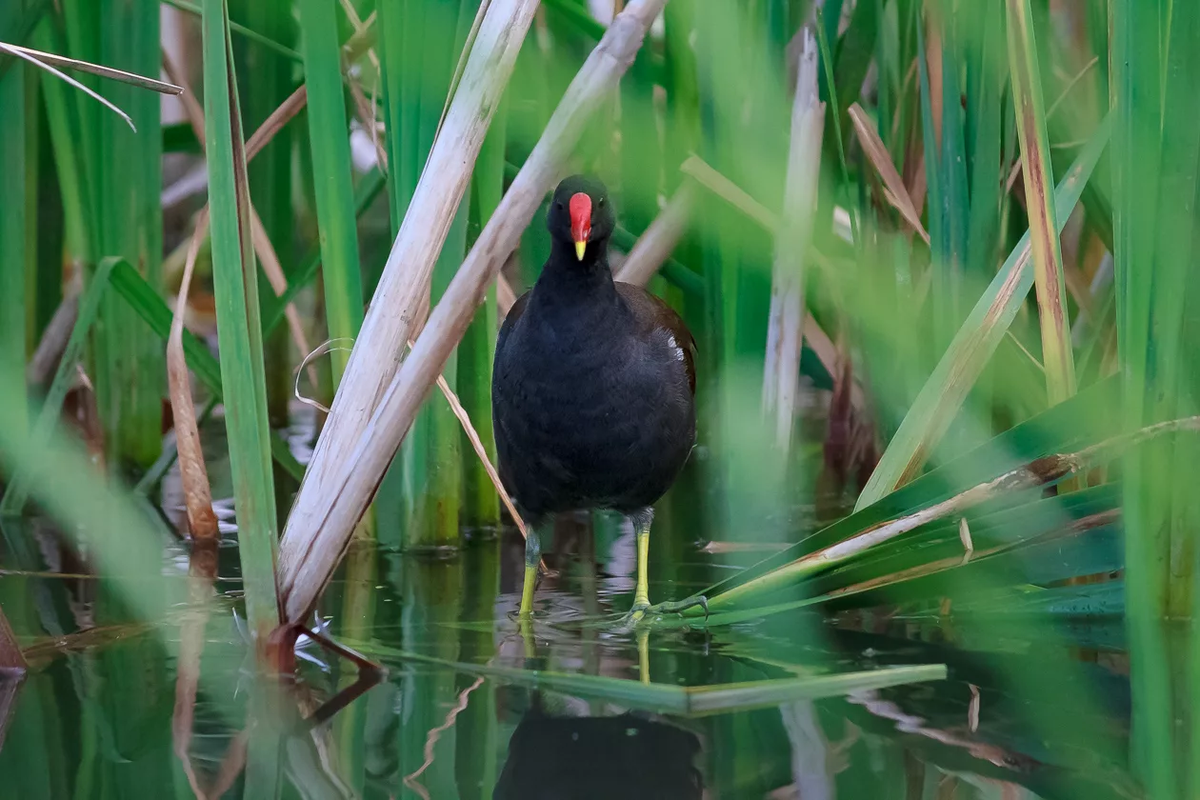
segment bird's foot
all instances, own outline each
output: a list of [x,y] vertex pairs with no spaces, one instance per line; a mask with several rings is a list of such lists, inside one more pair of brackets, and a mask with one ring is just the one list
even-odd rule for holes
[[702,595],[696,595],[680,601],[669,601],[651,605],[646,601],[636,602],[630,611],[619,619],[615,626],[617,630],[631,630],[666,614],[680,614],[692,608],[698,607],[703,609],[706,620],[708,615],[708,609],[707,598]]

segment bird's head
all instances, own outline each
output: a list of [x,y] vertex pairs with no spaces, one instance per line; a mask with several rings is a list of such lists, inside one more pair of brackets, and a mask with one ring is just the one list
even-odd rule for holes
[[596,178],[585,175],[573,175],[560,182],[553,195],[547,217],[547,225],[552,237],[563,243],[573,243],[577,260],[583,261],[591,243],[600,243],[600,247],[612,235],[615,225],[615,215],[605,186]]

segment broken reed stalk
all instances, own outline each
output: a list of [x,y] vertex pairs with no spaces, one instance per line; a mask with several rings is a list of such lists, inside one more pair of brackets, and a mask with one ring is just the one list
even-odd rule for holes
[[818,94],[818,51],[812,27],[806,26],[802,33],[797,82],[792,112],[792,125],[782,213],[776,235],[762,399],[764,413],[776,412],[776,445],[785,452],[790,449],[795,412],[805,310],[803,291],[805,258],[811,243],[817,197],[825,107]]
[[697,189],[692,180],[685,178],[670,200],[637,241],[614,276],[617,281],[644,287],[671,254],[686,231],[695,207]]
[[1008,494],[1054,484],[1071,475],[1078,475],[1093,467],[1110,461],[1136,446],[1165,434],[1200,431],[1200,416],[1191,416],[1151,425],[1129,433],[1120,434],[1072,453],[1048,455],[1010,470],[990,480],[972,487],[950,498],[896,519],[884,521],[839,542],[809,554],[709,599],[708,610],[714,613],[751,596],[784,588],[812,575],[860,555],[868,550],[928,523],[963,513],[969,509]]
[[190,244],[178,293],[166,349],[168,385],[176,435],[176,446],[189,527],[192,537],[198,540],[216,540],[219,536],[217,519],[213,509],[211,489],[200,439],[188,368],[184,354],[182,336],[191,280],[200,245],[207,235],[209,216],[207,210],[201,210]]
[[27,664],[11,627],[1,608],[0,609],[0,674],[5,671],[24,672],[27,668]]
[[[421,309],[436,261],[466,189],[487,129],[508,80],[537,5],[536,0],[493,0],[487,11],[441,131],[432,148],[363,323],[285,529],[279,564],[280,585],[289,598],[287,620],[300,621],[323,587],[349,541],[359,515],[344,529],[330,527],[325,521],[327,506],[353,474],[366,478],[359,466],[346,457],[355,447],[394,376]],[[367,494],[373,492],[384,470],[368,478]],[[293,594],[299,579],[303,594]],[[420,387],[422,395],[434,378]]]
[[39,62],[52,66],[79,71],[167,95],[179,96],[185,92],[183,85],[174,85],[130,72],[17,45],[8,44],[7,47],[32,58]]
[[912,229],[929,245],[930,237],[920,220],[920,215],[893,162],[890,154],[864,111],[857,102],[849,107],[849,115],[855,128],[861,146],[883,181],[885,197]]
[[[287,622],[301,622],[314,603],[336,566],[359,520],[422,402],[467,327],[490,282],[513,251],[543,198],[553,185],[594,114],[625,73],[666,0],[633,0],[614,20],[568,88],[544,132],[425,325],[412,350],[395,372],[397,348],[390,343],[381,355],[361,346],[371,326],[408,329],[487,127],[477,125],[480,89],[496,96],[507,79],[519,41],[512,42],[513,33],[526,31],[536,3],[503,3],[493,0],[447,118],[393,249],[408,272],[421,273],[408,281],[404,305],[375,298],[318,447],[289,520],[281,552],[279,580]],[[497,31],[497,17],[517,17],[524,27]],[[449,191],[431,177],[446,175],[455,179]],[[484,107],[486,124],[498,96]],[[334,428],[339,413],[350,418]],[[469,134],[464,121],[476,123]]]

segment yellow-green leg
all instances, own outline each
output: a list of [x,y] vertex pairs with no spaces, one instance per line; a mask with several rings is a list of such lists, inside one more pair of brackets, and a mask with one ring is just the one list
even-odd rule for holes
[[652,508],[631,516],[635,529],[637,553],[637,579],[633,607],[622,621],[622,626],[634,625],[642,621],[648,614],[677,613],[696,606],[701,606],[707,611],[707,599],[702,596],[691,597],[677,602],[666,602],[655,605],[650,604],[648,592],[648,569],[649,537],[653,514]]
[[520,619],[528,619],[532,614],[532,605],[538,574],[541,553],[539,536],[536,526],[530,525],[527,530],[525,557],[525,571],[519,615]]
[[648,520],[643,524],[636,524],[637,572],[637,579],[633,609],[635,610],[648,608],[650,604],[648,594],[648,560],[650,521]]

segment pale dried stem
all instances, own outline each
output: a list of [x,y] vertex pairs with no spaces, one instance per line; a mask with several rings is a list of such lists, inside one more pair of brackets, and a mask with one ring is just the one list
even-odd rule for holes
[[[0,674],[5,671],[16,672],[24,672],[28,665],[10,625],[1,608],[0,609]],[[4,722],[4,718],[0,716],[0,726]],[[4,728],[0,727],[0,735]]]
[[506,277],[502,274],[498,273],[496,278],[497,286],[497,297],[498,315],[500,322],[505,318],[517,299],[517,295]]
[[901,215],[910,226],[929,245],[930,237],[920,220],[920,215],[912,200],[891,158],[890,154],[862,109],[856,102],[849,108],[849,113],[862,146],[884,183],[886,199]]
[[436,383],[449,405],[452,412],[459,421],[485,471],[524,539],[528,537],[528,529],[509,494],[504,487],[496,469],[491,462],[485,447],[470,419],[469,415],[456,394],[451,388],[443,375],[439,373]]
[[[465,331],[489,284],[517,245],[534,212],[560,174],[596,110],[626,72],[665,0],[635,0],[612,24],[568,88],[545,131],[431,315],[408,358],[396,370],[397,344],[406,341],[421,297],[451,219],[464,190],[490,118],[536,7],[535,2],[493,0],[482,24],[461,83],[416,192],[363,329],[289,521],[280,556],[280,582],[287,620],[302,620],[327,582],[421,403]],[[388,277],[399,261],[407,274],[403,281]]]
[[301,85],[274,111],[268,117],[248,139],[245,146],[245,158],[248,163],[261,152],[280,130],[289,122],[307,105],[307,89],[305,85]]
[[101,103],[122,118],[135,133],[137,130],[131,118],[124,111],[101,95],[47,63],[31,55],[23,48],[0,42],[0,52],[6,52],[31,64],[51,74]]
[[[341,0],[340,4],[356,36],[365,35],[369,26],[361,20],[351,0]],[[380,73],[381,67],[378,57],[373,48],[367,49],[367,55],[377,75]]]
[[5,47],[43,64],[79,71],[167,95],[181,95],[184,91],[184,87],[170,84],[151,78],[110,67],[12,44],[6,44]]
[[782,215],[777,227],[763,384],[763,411],[776,413],[776,445],[785,452],[790,449],[796,407],[803,324],[806,316],[803,293],[805,259],[812,242],[812,231],[816,207],[825,106],[819,99],[817,84],[818,69],[817,46],[813,30],[807,26],[803,31],[792,116],[792,125]]
[[378,134],[379,130],[375,116],[375,106],[365,95],[357,81],[349,80],[348,82],[359,122],[366,134],[370,137],[381,173],[386,175],[388,167],[387,154],[382,142]]
[[614,277],[619,281],[644,287],[669,257],[686,231],[695,206],[697,190],[691,179],[686,179],[670,200],[635,244]]
[[73,279],[62,300],[44,331],[26,370],[26,382],[31,388],[41,387],[49,380],[55,369],[57,363],[66,347],[78,317],[79,305],[79,281]]

